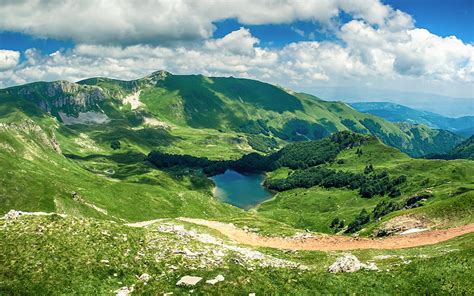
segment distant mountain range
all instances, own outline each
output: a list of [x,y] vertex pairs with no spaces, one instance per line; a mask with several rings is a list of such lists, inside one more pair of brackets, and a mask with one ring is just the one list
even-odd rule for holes
[[[101,139],[122,140],[126,131],[132,131],[139,126],[154,126],[179,127],[195,134],[197,130],[217,130],[223,135],[240,135],[240,142],[262,152],[266,152],[285,142],[320,139],[338,131],[349,130],[359,133],[372,134],[380,138],[383,142],[415,157],[445,153],[461,142],[464,138],[445,130],[429,128],[423,125],[393,123],[373,115],[356,111],[345,103],[324,101],[312,95],[294,92],[277,86],[253,80],[228,77],[208,77],[201,75],[174,75],[165,71],[158,71],[138,80],[124,81],[105,78],[90,78],[74,84],[66,81],[46,82],[38,82],[0,90],[0,101],[4,109],[19,110],[30,118],[37,114],[54,117],[64,125],[70,126],[80,124],[89,125],[88,131],[102,134]],[[148,139],[141,138],[128,144],[133,145]],[[105,132],[105,127],[114,131]],[[136,133],[132,133],[131,137],[136,137]]]
[[388,102],[403,105],[415,109],[429,111],[449,117],[474,116],[474,97],[453,97],[430,93],[411,92],[394,90],[371,89],[360,87],[347,87],[343,86],[331,87],[317,86],[319,87],[303,88],[300,91],[317,94],[320,99],[332,101],[334,100],[343,101],[347,103],[368,102]]
[[445,129],[464,136],[470,136],[474,134],[474,116],[465,116],[456,118],[448,117],[442,115],[427,111],[418,110],[394,103],[384,102],[361,102],[357,103],[351,103],[350,105],[359,111],[369,113],[380,117],[392,122],[405,122],[413,124],[423,124],[436,129]]

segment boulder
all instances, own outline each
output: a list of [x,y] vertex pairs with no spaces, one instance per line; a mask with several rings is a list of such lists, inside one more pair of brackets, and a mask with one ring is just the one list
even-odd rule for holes
[[149,274],[146,273],[142,274],[139,278],[139,280],[145,283],[149,281],[151,278],[151,276]]
[[133,288],[130,288],[126,286],[120,288],[115,291],[114,292],[116,296],[128,296],[133,290]]
[[8,213],[4,215],[4,219],[7,220],[15,219],[19,217],[24,214],[22,211],[13,210],[13,209],[8,212]]
[[371,262],[367,264],[360,262],[357,257],[351,254],[346,254],[336,259],[337,260],[333,264],[328,267],[328,272],[334,273],[343,272],[355,272],[361,269],[377,271],[379,270],[375,263]]
[[201,277],[191,276],[183,276],[177,283],[176,285],[179,286],[194,286],[203,279]]
[[213,285],[217,284],[217,283],[225,280],[225,279],[222,275],[218,275],[213,279],[207,280],[206,283],[209,284]]
[[355,272],[361,269],[361,263],[356,256],[355,256],[351,254],[347,254],[345,255],[340,257],[336,259],[336,260],[333,264],[329,266],[328,271],[332,273],[343,272]]

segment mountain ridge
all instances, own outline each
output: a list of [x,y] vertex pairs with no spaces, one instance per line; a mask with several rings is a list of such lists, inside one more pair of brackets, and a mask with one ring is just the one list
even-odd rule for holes
[[[201,75],[175,75],[161,69],[139,79],[126,81],[99,77],[86,79],[75,83],[61,81],[32,83],[0,90],[0,94],[12,100],[25,99],[31,101],[44,111],[53,115],[61,122],[69,121],[73,124],[82,123],[105,123],[109,121],[123,120],[132,127],[152,119],[174,126],[198,129],[214,129],[222,132],[243,133],[253,149],[268,151],[268,145],[274,145],[279,141],[317,140],[337,131],[348,130],[376,135],[384,142],[414,156],[447,152],[460,142],[462,138],[442,130],[435,130],[416,125],[405,128],[383,120],[378,117],[357,112],[345,103],[324,101],[313,95],[289,91],[280,87],[254,80],[229,77],[209,77]],[[137,104],[133,106],[128,99],[131,95]]]
[[357,103],[350,103],[354,108],[362,112],[366,112],[383,118],[393,122],[405,122],[419,124],[424,124],[431,128],[448,130],[464,136],[470,136],[474,129],[474,116],[447,117],[433,112],[411,108],[403,105],[387,102],[359,102]]

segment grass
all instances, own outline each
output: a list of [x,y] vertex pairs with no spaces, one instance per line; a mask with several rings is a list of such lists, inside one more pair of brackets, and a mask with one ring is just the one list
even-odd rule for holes
[[[377,203],[383,200],[401,202],[410,197],[421,193],[427,190],[432,193],[433,197],[427,200],[422,207],[411,210],[402,210],[392,213],[380,221],[372,221],[361,234],[368,235],[386,221],[397,216],[412,214],[428,219],[432,225],[437,225],[441,227],[448,227],[473,222],[473,208],[472,198],[474,187],[474,166],[472,161],[462,160],[450,161],[413,159],[393,148],[384,145],[375,140],[361,147],[363,152],[361,156],[356,155],[357,148],[346,150],[340,153],[334,163],[326,165],[332,169],[361,173],[367,164],[372,163],[376,171],[387,170],[391,176],[407,175],[407,181],[402,187],[402,196],[395,198],[376,196],[370,199],[365,199],[359,196],[358,192],[345,189],[327,189],[319,187],[315,187],[308,189],[296,189],[279,193],[274,198],[259,205],[255,210],[261,215],[267,218],[276,220],[298,228],[327,233],[334,232],[329,227],[331,220],[337,217],[344,220],[346,225],[354,220],[358,213],[365,208],[370,213]],[[285,178],[290,169],[281,168],[268,174],[269,178]],[[460,189],[463,194],[456,194]]]
[[[277,194],[274,198],[247,212],[220,202],[211,195],[212,183],[198,171],[182,169],[156,170],[143,159],[152,150],[221,159],[235,159],[254,150],[248,145],[249,129],[265,126],[269,135],[282,130],[290,134],[294,133],[288,123],[296,118],[329,131],[349,129],[379,134],[385,142],[397,146],[400,139],[407,143],[404,151],[419,154],[424,145],[434,145],[416,140],[435,136],[434,131],[419,127],[408,131],[371,115],[359,113],[342,103],[326,102],[305,94],[292,95],[275,87],[247,80],[207,78],[202,76],[174,77],[143,89],[140,98],[145,107],[137,112],[120,105],[120,96],[131,93],[137,85],[150,85],[145,81],[125,82],[103,79],[89,80],[83,84],[98,84],[110,90],[114,98],[100,105],[113,120],[104,126],[82,125],[64,126],[30,102],[0,92],[0,123],[13,124],[0,129],[0,214],[11,209],[65,213],[68,217],[26,217],[13,221],[0,221],[0,294],[109,294],[121,286],[135,284],[136,294],[154,294],[158,291],[185,295],[191,290],[174,286],[176,282],[184,274],[200,275],[207,279],[221,273],[226,277],[226,283],[212,286],[201,283],[195,288],[194,294],[298,294],[410,294],[414,291],[429,294],[473,294],[472,277],[474,235],[470,234],[435,246],[393,251],[360,250],[352,252],[365,261],[379,255],[395,254],[413,261],[407,265],[398,257],[376,263],[385,271],[335,275],[326,273],[326,268],[341,253],[305,252],[286,252],[264,248],[262,252],[308,265],[309,271],[258,267],[251,270],[237,263],[234,256],[226,257],[223,266],[192,269],[175,253],[166,258],[158,257],[168,241],[177,247],[203,248],[199,243],[183,241],[180,237],[127,227],[121,223],[183,216],[230,222],[239,227],[248,227],[264,236],[291,236],[306,229],[331,234],[329,224],[335,216],[349,223],[364,208],[370,212],[378,202],[390,197],[361,198],[356,191],[323,188],[297,189]],[[449,227],[473,222],[474,165],[472,161],[457,160],[451,161],[414,159],[376,141],[362,147],[363,155],[357,156],[353,148],[338,154],[338,161],[325,165],[333,169],[362,172],[367,163],[372,163],[376,171],[387,170],[392,176],[407,175],[409,181],[401,188],[403,196],[393,199],[399,201],[428,190],[434,194],[422,207],[394,212],[377,221],[367,224],[360,235],[369,235],[383,223],[397,216],[411,214],[424,217],[439,227]],[[167,129],[145,126],[143,116],[167,122],[171,127]],[[284,178],[291,172],[287,167],[268,173],[268,178]],[[50,146],[54,132],[64,154],[55,153]],[[146,286],[136,280],[145,271],[155,279]],[[115,140],[121,141],[121,149],[113,150],[109,145]],[[26,122],[32,123],[33,129],[18,127]],[[268,91],[281,100],[268,100]],[[147,254],[140,259],[134,258],[142,250]],[[34,84],[32,89],[42,89],[44,84]],[[77,192],[81,199],[72,199],[72,192]],[[178,270],[170,271],[169,265],[178,265]],[[278,138],[280,146],[286,143]]]
[[[259,249],[265,254],[303,264],[309,266],[308,270],[256,267],[250,269],[236,260],[236,255],[230,253],[221,264],[204,266],[197,269],[189,268],[196,263],[195,259],[178,254],[163,256],[164,246],[181,249],[184,243],[184,237],[154,231],[153,227],[145,229],[130,228],[117,223],[92,219],[69,217],[50,216],[46,217],[24,217],[10,221],[0,220],[0,294],[42,295],[77,294],[109,294],[121,287],[134,285],[134,295],[172,292],[176,295],[188,294],[192,288],[194,294],[241,295],[253,292],[259,295],[269,295],[360,294],[372,294],[381,295],[421,293],[426,294],[472,294],[474,290],[471,270],[474,263],[473,233],[434,246],[397,250],[359,250],[351,252],[363,261],[375,260],[381,272],[361,271],[350,274],[330,274],[325,269],[342,253],[309,251],[288,252],[272,249]],[[174,284],[185,274],[203,277],[203,281],[191,288],[179,287]],[[206,251],[206,244],[191,240],[186,243],[188,248],[194,252]],[[225,281],[214,286],[205,284],[204,280],[212,278],[219,274],[225,276]],[[153,278],[145,286],[137,277],[146,272]],[[206,229],[186,225],[201,232],[206,233]],[[375,259],[381,255],[392,255],[389,259]],[[170,269],[171,264],[177,269]]]

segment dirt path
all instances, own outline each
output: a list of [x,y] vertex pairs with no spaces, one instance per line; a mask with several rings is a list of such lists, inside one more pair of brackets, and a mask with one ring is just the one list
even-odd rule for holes
[[344,236],[332,235],[320,235],[308,238],[297,239],[278,237],[263,237],[256,234],[246,232],[230,224],[214,221],[200,219],[184,218],[179,219],[183,221],[205,226],[217,230],[236,242],[253,246],[297,250],[317,250],[326,251],[341,250],[364,249],[397,249],[436,244],[468,233],[474,232],[474,223],[444,230],[435,230],[395,236],[377,239],[363,238],[356,238]]

